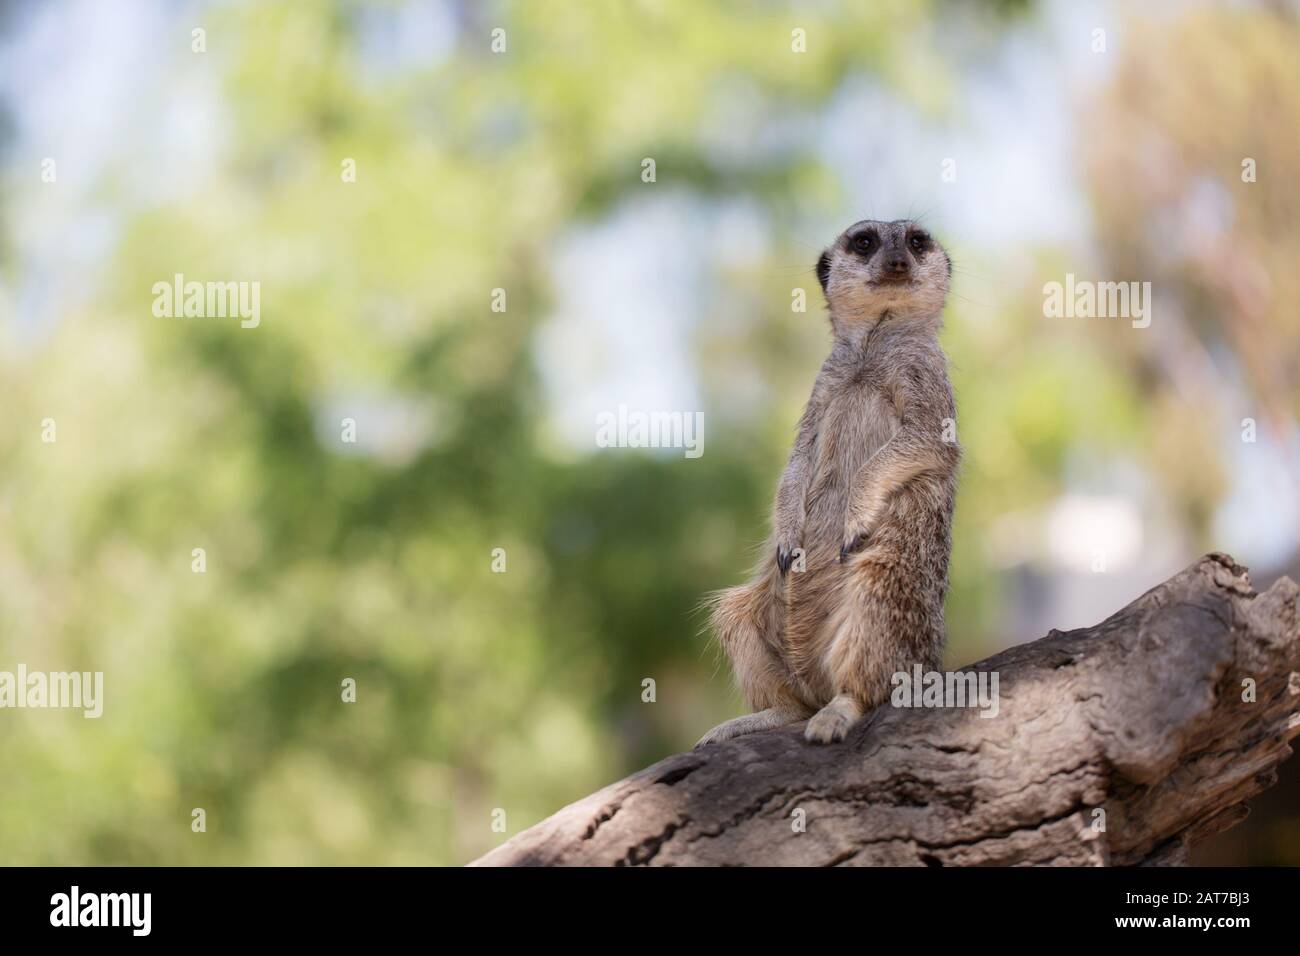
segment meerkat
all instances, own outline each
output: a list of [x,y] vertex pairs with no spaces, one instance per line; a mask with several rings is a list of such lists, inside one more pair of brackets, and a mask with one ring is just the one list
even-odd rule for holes
[[763,563],[749,583],[713,595],[711,624],[752,713],[720,724],[701,739],[699,746],[808,719],[804,737],[818,744],[841,740],[860,717],[888,698],[894,673],[940,668],[945,640],[944,607],[960,449],[955,436],[955,402],[938,336],[951,275],[949,255],[927,231],[911,221],[860,221],[845,231],[821,256],[815,268],[829,307],[833,346],[817,376],[775,496],[771,534]]

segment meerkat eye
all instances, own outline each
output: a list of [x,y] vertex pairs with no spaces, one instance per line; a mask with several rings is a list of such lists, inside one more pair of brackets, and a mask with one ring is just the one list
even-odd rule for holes
[[928,247],[929,241],[928,237],[923,233],[915,233],[908,239],[909,245],[914,252],[924,252]]
[[854,251],[864,255],[870,255],[878,242],[878,238],[874,232],[865,232],[853,238],[851,244]]

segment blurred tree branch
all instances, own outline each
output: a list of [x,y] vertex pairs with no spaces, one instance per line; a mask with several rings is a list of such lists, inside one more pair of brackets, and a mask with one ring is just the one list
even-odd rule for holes
[[1184,863],[1188,847],[1246,817],[1244,801],[1270,786],[1300,727],[1300,631],[1296,584],[1284,577],[1261,595],[1253,592],[1245,570],[1224,554],[1210,554],[1095,627],[1056,633],[975,664],[973,670],[1000,674],[1000,710],[993,720],[969,708],[906,709],[883,706],[868,716],[842,745],[815,748],[803,741],[799,725],[673,756],[562,810],[478,860],[475,865],[907,865],[1163,865]]

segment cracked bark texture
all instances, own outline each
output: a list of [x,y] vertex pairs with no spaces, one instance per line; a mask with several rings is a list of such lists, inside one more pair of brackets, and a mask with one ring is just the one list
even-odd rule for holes
[[[998,672],[1001,711],[988,719],[976,709],[905,709],[884,705],[866,716],[840,745],[814,746],[802,740],[803,723],[675,755],[571,805],[477,860],[478,865],[1178,865],[1193,844],[1244,819],[1247,799],[1275,783],[1277,765],[1292,752],[1288,742],[1300,732],[1300,635],[1296,584],[1284,577],[1261,595],[1252,590],[1245,570],[1225,554],[1210,554],[1095,627],[1058,632],[962,669]],[[1246,679],[1255,681],[1255,702],[1242,701]]]

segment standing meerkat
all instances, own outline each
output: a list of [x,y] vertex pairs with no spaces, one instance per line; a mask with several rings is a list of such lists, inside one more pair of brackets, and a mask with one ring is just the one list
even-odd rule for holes
[[945,640],[943,606],[946,593],[959,449],[955,439],[955,402],[938,336],[951,274],[949,255],[924,229],[909,221],[861,221],[850,227],[820,256],[816,270],[829,306],[834,345],[818,374],[776,494],[767,557],[751,582],[714,595],[711,622],[752,713],[723,723],[706,734],[701,745],[808,719],[804,737],[820,744],[840,740],[864,713],[888,699],[894,673],[940,668]]

